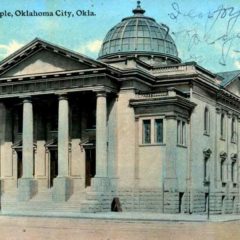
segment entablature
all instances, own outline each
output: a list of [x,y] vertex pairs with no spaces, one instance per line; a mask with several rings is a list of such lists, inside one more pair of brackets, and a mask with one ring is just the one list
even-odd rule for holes
[[159,114],[159,113],[167,115],[170,113],[175,116],[179,116],[184,118],[189,119],[190,115],[196,104],[190,101],[186,98],[188,94],[185,94],[176,89],[172,88],[169,88],[165,91],[140,93],[136,93],[136,97],[135,99],[131,99],[129,103],[131,107],[133,107],[135,111],[136,116],[140,115]]
[[104,71],[105,69],[94,69],[90,70],[82,70],[78,71],[62,72],[50,74],[40,74],[28,76],[22,76],[22,78],[17,77],[4,79],[0,79],[0,98],[7,98],[19,96],[28,94],[31,95],[39,95],[59,92],[63,91],[68,92],[87,91],[96,90],[104,88],[107,91],[113,92],[117,92],[118,86],[116,79],[112,76]]

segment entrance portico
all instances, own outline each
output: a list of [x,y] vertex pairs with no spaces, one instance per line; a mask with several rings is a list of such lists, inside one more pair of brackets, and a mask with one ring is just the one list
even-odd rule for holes
[[[107,91],[101,90],[102,91],[83,91],[71,93],[30,96],[13,100],[13,106],[21,106],[21,112],[17,116],[13,115],[17,119],[21,117],[23,126],[15,135],[13,127],[13,143],[18,146],[23,154],[22,161],[23,176],[17,174],[18,200],[26,201],[41,193],[45,189],[50,188],[53,201],[60,202],[67,201],[73,193],[79,194],[84,191],[84,187],[91,187],[91,191],[101,191],[108,188],[110,182],[108,175],[107,146],[107,120],[108,104]],[[87,149],[80,145],[85,142],[92,142],[91,153],[96,155],[91,160],[91,175],[86,172]],[[85,101],[92,102],[87,108],[81,103]],[[58,111],[53,110],[58,106]],[[54,123],[56,117],[57,124]],[[89,114],[92,110],[93,114]]]
[[[118,82],[114,79],[118,73],[113,70],[106,69],[104,64],[67,53],[63,56],[63,51],[51,46],[40,41],[33,43],[31,51],[26,49],[26,55],[34,56],[45,67],[50,65],[51,71],[41,72],[39,65],[34,63],[29,66],[24,61],[25,55],[21,55],[20,66],[11,70],[10,75],[6,75],[6,79],[1,79],[3,85],[0,84],[0,101],[6,112],[3,140],[4,144],[2,175],[4,190],[10,196],[12,192],[17,192],[16,201],[27,202],[47,200],[53,202],[63,202],[85,196],[87,192],[93,192],[108,191],[110,186],[109,171],[114,179],[113,171],[115,158],[115,150],[111,150],[110,156],[108,150],[109,133],[113,135],[112,131],[114,124],[110,123],[116,119],[111,111],[116,100],[114,96],[118,90]],[[45,55],[50,55],[55,58],[53,65]]]

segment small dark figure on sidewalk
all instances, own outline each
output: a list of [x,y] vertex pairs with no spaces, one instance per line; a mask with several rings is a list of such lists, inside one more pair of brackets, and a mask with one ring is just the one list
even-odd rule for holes
[[115,197],[112,202],[111,207],[111,211],[116,212],[122,212],[121,204],[119,198],[117,197]]

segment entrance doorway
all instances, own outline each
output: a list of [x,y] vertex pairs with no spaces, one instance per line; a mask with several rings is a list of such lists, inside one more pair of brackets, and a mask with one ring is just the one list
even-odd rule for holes
[[209,209],[208,210],[209,206],[209,193],[205,193],[205,212],[208,213]]
[[22,151],[17,151],[17,179],[22,178],[23,172],[22,157]]
[[222,196],[221,205],[221,209],[223,215],[225,212],[225,196]]
[[95,176],[96,172],[96,158],[95,154],[96,154],[95,148],[90,148],[92,149],[85,149],[85,166],[85,185],[86,187],[91,185],[91,178],[93,178]]
[[182,213],[184,209],[183,206],[183,202],[184,192],[179,192],[179,213]]
[[58,175],[58,151],[54,149],[55,150],[50,150],[50,163],[49,180],[49,184],[51,188],[53,186],[53,182],[54,178],[56,178]]

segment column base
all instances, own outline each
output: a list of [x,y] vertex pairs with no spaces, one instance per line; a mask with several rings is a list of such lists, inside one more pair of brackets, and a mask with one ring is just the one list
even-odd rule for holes
[[18,180],[18,200],[21,201],[27,201],[31,199],[34,195],[36,195],[38,189],[38,185],[36,180],[32,178],[22,178]]
[[44,190],[48,189],[48,179],[45,177],[37,177],[36,179],[38,182],[38,190],[39,192]]
[[174,192],[178,190],[177,183],[177,179],[175,178],[165,178],[164,181],[164,191],[167,191]]
[[53,193],[52,197],[54,202],[64,202],[68,200],[72,194],[73,192],[73,182],[71,178],[67,177],[58,177],[54,179],[53,188]]
[[4,178],[3,177],[1,186],[1,190],[2,194],[4,191],[4,193],[11,192],[16,192],[17,186],[17,180],[12,178]]
[[91,179],[91,184],[93,191],[98,192],[107,192],[111,190],[111,184],[109,178],[105,177],[95,177]]
[[73,189],[72,187],[73,191],[73,194],[78,193],[80,193],[84,191],[85,189],[85,178],[77,177],[72,177]]
[[113,191],[117,191],[118,187],[118,183],[119,179],[118,177],[113,177],[111,178],[110,179],[111,190]]

